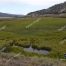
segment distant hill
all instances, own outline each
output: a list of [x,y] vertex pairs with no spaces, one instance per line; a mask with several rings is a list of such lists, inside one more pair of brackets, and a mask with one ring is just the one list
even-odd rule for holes
[[42,15],[40,16],[44,15],[46,16],[47,15],[51,15],[51,14],[56,15],[60,14],[58,15],[65,15],[66,13],[66,2],[58,4],[57,4],[53,6],[48,8],[49,9],[44,9],[33,12],[27,14],[27,16],[39,16]]
[[4,13],[0,12],[0,16],[1,18],[6,17],[23,17],[23,15],[19,15],[13,14]]

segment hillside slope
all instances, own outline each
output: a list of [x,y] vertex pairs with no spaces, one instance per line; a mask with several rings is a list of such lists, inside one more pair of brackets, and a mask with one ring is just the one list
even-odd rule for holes
[[0,17],[22,17],[24,15],[20,15],[12,14],[4,13],[0,12]]
[[48,14],[62,14],[66,13],[66,2],[63,3],[54,5],[54,6],[47,8],[49,9],[44,9],[33,12],[26,14],[29,16],[38,16]]

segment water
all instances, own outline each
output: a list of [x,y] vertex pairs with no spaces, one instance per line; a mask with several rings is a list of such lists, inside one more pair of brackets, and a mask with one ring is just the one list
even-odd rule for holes
[[36,53],[41,54],[48,55],[49,53],[49,51],[47,50],[40,50],[32,48],[32,46],[28,47],[30,48],[24,48],[24,51]]

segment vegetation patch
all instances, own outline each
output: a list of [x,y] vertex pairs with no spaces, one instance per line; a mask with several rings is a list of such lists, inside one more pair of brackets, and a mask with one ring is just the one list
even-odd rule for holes
[[[66,46],[65,41],[64,44],[60,44],[61,41],[65,39],[66,34],[66,30],[65,26],[64,29],[60,31],[58,31],[58,29],[65,25],[66,25],[66,19],[64,18],[59,18],[45,17],[41,17],[41,20],[37,23],[36,23],[31,27],[27,29],[25,27],[30,24],[34,21],[38,19],[36,18],[30,18],[18,19],[4,20],[0,20],[0,27],[5,25],[7,26],[5,30],[1,30],[0,33],[0,50],[2,50],[2,48],[7,47],[7,50],[11,51],[11,50],[15,52],[15,50],[13,50],[12,49],[17,48],[19,49],[20,53],[22,51],[18,48],[25,47],[23,48],[30,48],[28,47],[32,46],[32,48],[40,50],[40,49],[45,50],[51,51],[50,52],[50,54],[46,56],[48,57],[52,57],[57,58],[57,57],[64,58],[64,54],[66,53],[66,48],[65,50]],[[29,55],[27,56],[31,55],[31,56],[35,54],[34,52],[33,54],[31,53],[30,55],[30,52],[22,52],[22,54]],[[10,49],[8,48],[12,48]],[[16,46],[18,47],[15,47]]]

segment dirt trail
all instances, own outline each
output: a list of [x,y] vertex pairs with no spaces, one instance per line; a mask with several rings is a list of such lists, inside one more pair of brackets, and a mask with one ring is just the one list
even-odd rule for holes
[[60,40],[60,44],[64,44],[65,41],[66,43],[66,39],[65,39],[61,41]]
[[7,26],[5,25],[1,27],[0,26],[0,31],[3,30],[5,30]]
[[41,20],[41,18],[38,18],[38,19],[34,21],[28,25],[27,24],[26,29],[31,27],[33,25]]
[[62,27],[57,30],[59,31],[63,31],[66,27],[66,26],[62,26]]

